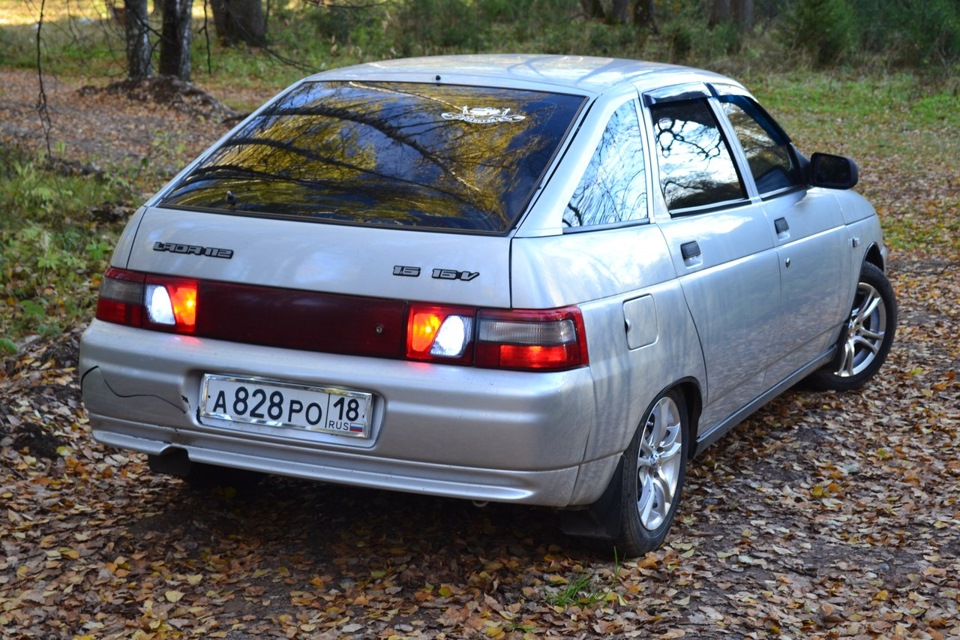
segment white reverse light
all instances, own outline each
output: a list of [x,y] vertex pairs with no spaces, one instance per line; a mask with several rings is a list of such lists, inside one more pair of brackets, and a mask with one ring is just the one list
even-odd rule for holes
[[430,350],[432,356],[456,358],[462,355],[472,336],[473,318],[457,315],[450,315],[444,319]]
[[172,302],[166,287],[162,285],[150,284],[146,286],[146,307],[150,321],[156,324],[169,325],[175,325],[176,322]]

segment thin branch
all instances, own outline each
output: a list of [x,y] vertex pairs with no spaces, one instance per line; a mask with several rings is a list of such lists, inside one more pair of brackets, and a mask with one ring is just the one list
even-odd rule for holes
[[44,135],[48,158],[52,156],[51,138],[52,122],[50,118],[46,94],[45,92],[42,65],[42,38],[41,36],[43,24],[45,7],[45,0],[41,0],[39,21],[36,36],[36,63],[38,76],[39,90],[37,109]]
[[208,0],[204,0],[203,7],[203,23],[202,30],[205,36],[206,52],[206,56],[208,75],[212,76],[211,44],[209,31],[208,12]]

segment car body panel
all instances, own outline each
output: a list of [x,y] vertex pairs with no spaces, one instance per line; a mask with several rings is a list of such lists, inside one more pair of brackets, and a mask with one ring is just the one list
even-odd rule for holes
[[[759,205],[750,205],[698,215],[678,217],[658,224],[664,235],[688,305],[695,323],[706,364],[706,395],[702,425],[703,429],[725,418],[762,393],[764,371],[776,357],[774,341],[778,331],[780,311],[778,259]],[[699,249],[699,255],[684,259],[683,247],[695,242]]]
[[[242,216],[243,224],[237,224],[237,216],[151,207],[142,215],[135,241],[131,242],[127,268],[150,273],[157,272],[222,281],[238,280],[249,284],[365,296],[510,307],[509,238],[409,231],[400,233],[390,230]],[[156,244],[221,248],[232,251],[231,259],[217,259],[182,250],[156,250]]]
[[[94,321],[83,346],[86,364],[95,352],[97,364],[86,369],[83,382],[84,396],[95,427],[141,440],[139,450],[148,450],[148,440],[193,451],[222,445],[237,454],[253,455],[257,447],[270,447],[278,456],[259,470],[282,473],[283,450],[293,452],[302,464],[330,465],[328,458],[348,457],[356,463],[378,468],[382,474],[393,465],[408,470],[447,466],[513,472],[568,472],[574,477],[583,460],[593,402],[588,368],[539,376],[530,384],[521,373],[293,351],[154,333],[144,337],[142,331]],[[204,372],[248,376],[371,392],[376,397],[371,438],[366,440],[256,425],[202,424],[197,417],[201,379]],[[569,503],[569,490],[562,498],[552,486],[527,488],[527,500],[544,493],[558,507]],[[134,357],[141,367],[135,377],[129,376],[129,360]],[[197,350],[204,352],[203,366],[192,361]]]
[[781,282],[781,304],[779,326],[791,326],[791,332],[777,332],[777,350],[785,354],[767,373],[767,383],[773,383],[783,378],[828,348],[833,343],[849,309],[845,287],[823,288],[823,282],[845,282],[844,274],[851,273],[853,256],[849,233],[845,227],[840,208],[832,194],[820,189],[810,189],[805,192],[795,192],[764,202],[764,212],[775,237]]
[[639,86],[662,86],[664,77],[669,77],[667,84],[712,80],[731,81],[718,74],[667,64],[585,56],[566,56],[523,54],[477,54],[398,59],[375,62],[321,72],[307,79],[322,79],[365,80],[382,78],[386,75],[399,81],[416,82],[441,82],[529,88],[553,89],[562,88],[580,93],[596,95],[627,82]]

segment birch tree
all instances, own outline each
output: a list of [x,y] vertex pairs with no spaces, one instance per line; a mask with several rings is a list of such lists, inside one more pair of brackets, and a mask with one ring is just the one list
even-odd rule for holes
[[191,66],[190,53],[192,36],[191,23],[192,0],[163,0],[163,21],[161,33],[159,71],[160,75],[170,75],[184,81],[189,81],[191,77]]
[[147,0],[124,0],[124,10],[123,14],[126,44],[127,76],[131,79],[139,79],[151,77],[154,73],[152,61],[152,50],[150,42],[150,32]]

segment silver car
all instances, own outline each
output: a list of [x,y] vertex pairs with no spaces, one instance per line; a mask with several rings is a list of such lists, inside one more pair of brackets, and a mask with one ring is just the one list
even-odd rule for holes
[[894,339],[897,301],[884,273],[886,252],[875,210],[854,191],[858,167],[848,158],[820,153],[806,158],[744,87],[727,77],[695,69],[616,59],[525,55],[483,55],[394,60],[323,72],[295,84],[246,119],[150,199],[130,220],[103,279],[95,318],[83,338],[80,365],[84,400],[97,441],[148,454],[152,469],[193,480],[225,478],[239,470],[481,501],[500,501],[563,508],[567,533],[613,540],[622,555],[639,555],[662,544],[678,509],[687,461],[769,400],[805,378],[826,389],[856,389],[878,371]]

